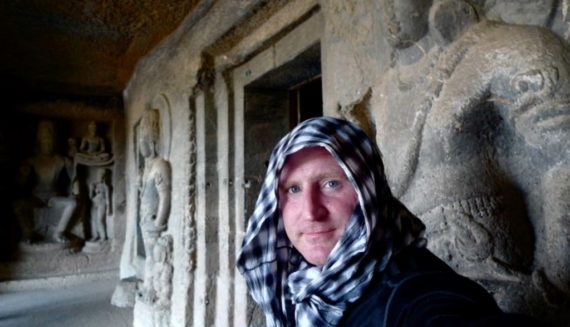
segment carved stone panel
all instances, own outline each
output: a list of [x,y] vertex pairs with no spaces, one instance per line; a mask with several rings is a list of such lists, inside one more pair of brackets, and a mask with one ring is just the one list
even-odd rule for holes
[[[371,105],[378,141],[386,166],[388,178],[394,191],[426,224],[429,247],[459,272],[478,280],[493,292],[503,308],[542,316],[551,321],[559,321],[570,298],[570,245],[568,241],[570,200],[568,184],[570,176],[570,48],[566,41],[547,29],[531,26],[513,25],[483,20],[484,11],[463,1],[434,1],[427,15],[427,27],[399,16],[395,0],[383,5],[387,18],[387,39],[393,47],[394,61],[380,83],[373,90]],[[409,31],[413,37],[410,43],[394,42],[397,35],[391,25],[403,27],[400,32]]]
[[[110,258],[114,255],[112,247],[115,212],[114,193],[120,186],[115,185],[113,150],[114,146],[113,121],[77,120],[64,117],[48,117],[23,113],[10,116],[10,124],[5,125],[4,132],[9,138],[8,146],[4,149],[8,155],[6,159],[6,185],[10,191],[4,199],[7,203],[3,226],[11,237],[4,246],[6,263],[0,270],[0,278],[30,278],[74,273],[107,267]],[[79,148],[82,138],[95,134],[97,146],[93,145],[91,150]]]

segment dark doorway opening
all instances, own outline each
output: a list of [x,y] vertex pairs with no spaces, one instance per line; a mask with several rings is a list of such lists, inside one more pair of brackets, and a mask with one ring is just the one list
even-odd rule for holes
[[310,118],[322,116],[323,112],[322,89],[322,81],[320,75],[319,75],[291,88],[289,92],[290,116],[290,128],[294,127],[299,123]]
[[309,118],[323,115],[320,49],[320,43],[311,46],[290,61],[266,73],[256,80],[245,86],[244,93],[244,125],[245,129],[244,142],[244,173],[245,181],[248,186],[245,193],[245,213],[247,218],[252,213],[257,195],[266,171],[268,161],[272,148],[281,137],[300,122]]

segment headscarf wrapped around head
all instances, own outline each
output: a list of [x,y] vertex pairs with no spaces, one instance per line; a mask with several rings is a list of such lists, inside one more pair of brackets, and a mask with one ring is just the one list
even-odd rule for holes
[[[266,176],[256,203],[255,210],[249,220],[247,230],[237,262],[237,267],[243,275],[253,298],[265,313],[267,326],[336,326],[347,307],[361,296],[375,274],[382,272],[393,255],[409,245],[421,243],[424,225],[392,196],[385,177],[380,153],[377,147],[359,127],[347,121],[330,117],[318,117],[303,122],[281,139],[272,151]],[[278,184],[281,171],[288,156],[304,148],[317,146],[323,147],[333,156],[354,187],[358,196],[358,204],[342,235],[323,266],[319,267],[309,264],[293,247],[286,234],[278,202]]]

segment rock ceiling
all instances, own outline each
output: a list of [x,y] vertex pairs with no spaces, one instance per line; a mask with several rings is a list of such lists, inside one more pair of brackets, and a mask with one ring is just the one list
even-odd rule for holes
[[0,54],[0,72],[3,88],[26,90],[36,92],[75,95],[106,96],[120,94],[131,76],[137,61],[167,36],[175,30],[190,11],[194,9],[199,0],[74,0],[70,1],[52,0],[7,0],[0,3],[0,40],[2,47]]

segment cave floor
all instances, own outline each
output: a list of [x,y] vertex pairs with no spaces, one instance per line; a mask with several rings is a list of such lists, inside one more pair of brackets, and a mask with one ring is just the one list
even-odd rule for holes
[[77,326],[86,327],[112,327],[133,326],[133,308],[119,308],[110,304],[110,300],[117,282],[116,280],[96,280],[62,287],[16,291],[6,291],[0,293],[0,327],[32,327],[36,326],[43,327],[73,327]]

